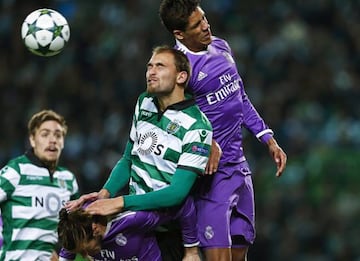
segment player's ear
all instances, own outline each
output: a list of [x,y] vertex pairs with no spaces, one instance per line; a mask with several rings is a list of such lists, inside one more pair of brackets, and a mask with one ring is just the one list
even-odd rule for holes
[[173,35],[174,35],[176,39],[181,40],[184,38],[183,33],[181,30],[175,30],[173,31]]
[[185,83],[187,81],[188,77],[188,73],[186,71],[182,71],[178,73],[177,78],[177,83],[181,85]]
[[30,135],[29,137],[29,141],[32,148],[36,147],[35,146],[35,142],[34,135]]

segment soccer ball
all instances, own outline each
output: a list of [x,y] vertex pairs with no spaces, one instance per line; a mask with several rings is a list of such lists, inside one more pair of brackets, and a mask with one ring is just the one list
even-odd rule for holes
[[45,8],[43,9],[39,9],[34,11],[27,16],[22,24],[21,33],[22,38],[27,48],[33,53],[40,56],[53,56],[61,52],[69,40],[70,36],[70,28],[68,24],[66,19],[58,12],[54,10]]

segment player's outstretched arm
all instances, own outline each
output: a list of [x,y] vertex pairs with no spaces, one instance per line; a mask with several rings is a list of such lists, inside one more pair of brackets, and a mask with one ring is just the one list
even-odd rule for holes
[[279,177],[280,177],[285,169],[287,160],[287,156],[280,146],[279,146],[276,141],[272,136],[267,142],[267,143],[269,150],[270,155],[272,156],[276,164],[277,168],[276,176]]
[[150,192],[144,194],[119,196],[114,198],[97,200],[89,205],[86,209],[87,212],[93,215],[109,215],[118,213],[124,210],[152,210],[162,208],[175,206],[181,204],[189,193],[197,177],[197,173],[190,170],[181,169],[177,169],[172,179],[171,183],[168,187],[158,190]]

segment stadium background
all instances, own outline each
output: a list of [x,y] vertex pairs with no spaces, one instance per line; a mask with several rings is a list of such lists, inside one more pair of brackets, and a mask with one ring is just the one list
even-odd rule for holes
[[[249,260],[360,260],[360,202],[359,198],[360,164],[360,55],[360,2],[356,0],[271,1],[203,0],[202,3],[215,35],[228,39],[237,58],[239,70],[248,94],[259,111],[276,133],[276,137],[288,155],[288,167],[281,180],[274,177],[275,167],[265,148],[250,135],[245,137],[245,150],[253,170],[257,207],[257,241],[251,249]],[[0,162],[2,166],[11,158],[21,154],[27,144],[26,122],[31,114],[43,108],[51,108],[65,115],[70,129],[61,161],[78,175],[81,193],[98,190],[121,155],[127,137],[136,96],[145,88],[144,80],[145,66],[153,46],[164,43],[173,44],[172,36],[161,26],[157,12],[159,0],[105,1],[66,0],[40,1],[0,0]],[[51,58],[36,57],[26,50],[20,38],[21,23],[28,13],[43,6],[59,10],[68,20],[71,30],[70,41],[63,53]]]

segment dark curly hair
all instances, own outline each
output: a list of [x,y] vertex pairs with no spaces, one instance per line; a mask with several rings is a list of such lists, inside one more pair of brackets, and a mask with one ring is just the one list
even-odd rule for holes
[[171,34],[175,30],[179,30],[184,31],[188,25],[188,19],[190,16],[196,9],[200,4],[200,0],[162,0],[160,4],[159,13],[160,18],[162,23]]
[[86,213],[83,209],[79,209],[72,212],[69,212],[64,208],[60,210],[59,215],[60,220],[59,221],[57,231],[58,231],[59,241],[63,247],[69,251],[77,253],[80,252],[81,243],[86,242],[93,238],[93,232],[92,227],[93,219],[93,215]]

